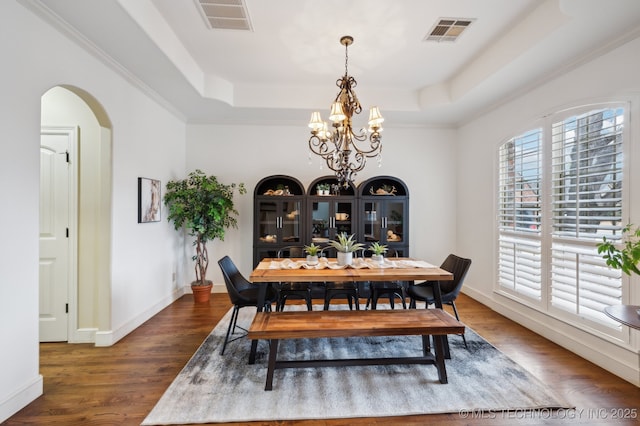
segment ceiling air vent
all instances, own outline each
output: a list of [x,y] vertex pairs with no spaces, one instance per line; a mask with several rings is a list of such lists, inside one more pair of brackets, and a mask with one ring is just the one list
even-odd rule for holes
[[221,29],[238,30],[253,31],[244,0],[195,0],[198,7],[207,25],[211,29]]
[[472,24],[475,19],[447,18],[440,18],[438,22],[433,25],[427,36],[425,36],[424,41],[447,42],[451,42],[456,41],[463,32]]

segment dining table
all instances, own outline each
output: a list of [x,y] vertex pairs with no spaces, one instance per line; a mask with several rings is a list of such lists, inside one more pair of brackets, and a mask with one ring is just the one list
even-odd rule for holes
[[[334,282],[373,282],[396,281],[434,281],[434,296],[436,308],[442,309],[441,295],[439,281],[453,281],[453,274],[424,260],[406,257],[386,258],[381,262],[368,258],[354,258],[352,265],[339,265],[336,258],[323,258],[315,265],[308,264],[304,258],[263,258],[248,277],[252,283],[260,284],[258,298],[258,312],[262,311],[268,286],[274,283],[288,282],[303,283]],[[255,364],[258,340],[253,340],[249,357],[249,364]]]

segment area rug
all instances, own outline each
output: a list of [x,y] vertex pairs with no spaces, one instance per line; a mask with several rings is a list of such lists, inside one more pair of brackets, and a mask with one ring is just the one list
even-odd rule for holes
[[[446,362],[448,384],[440,384],[434,365],[404,365],[308,368],[275,370],[272,391],[265,391],[267,342],[259,341],[257,361],[254,365],[247,364],[250,341],[244,338],[228,344],[224,356],[220,354],[230,316],[230,311],[213,330],[166,391],[142,424],[154,425],[258,421],[395,416],[440,413],[459,413],[467,409],[482,412],[571,407],[549,388],[470,329],[466,330],[467,350],[459,336],[450,336],[451,359]],[[421,355],[421,339],[417,336],[393,337],[305,339],[280,341],[279,356],[292,359],[415,356]],[[250,308],[240,310],[238,324],[248,328],[256,311]],[[301,305],[292,305],[286,309],[302,309]]]

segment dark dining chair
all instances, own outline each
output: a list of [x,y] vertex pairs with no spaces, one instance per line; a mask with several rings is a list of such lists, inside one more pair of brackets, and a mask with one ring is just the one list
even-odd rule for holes
[[[346,281],[344,282],[325,282],[324,301],[324,310],[328,310],[332,299],[339,297],[346,297],[350,310],[353,310],[354,303],[356,310],[360,310],[359,301],[360,294],[359,289],[359,283]],[[335,248],[330,246],[322,249],[320,255],[322,257],[337,257],[337,253]],[[353,253],[355,258],[362,254],[362,250]]]
[[[276,307],[276,311],[283,311],[287,299],[302,299],[306,301],[308,311],[312,311],[312,298],[311,283],[294,283],[289,282],[285,283],[277,283],[276,286],[277,296]],[[277,255],[278,258],[301,258],[306,256],[303,246],[289,246],[279,249]]]
[[[440,267],[440,268],[452,273],[453,277],[453,281],[427,281],[419,283],[411,284],[407,287],[407,293],[410,298],[410,308],[416,308],[416,301],[425,301],[425,308],[432,304],[435,304],[434,285],[437,282],[440,286],[442,304],[452,305],[452,307],[456,318],[459,322],[459,317],[455,302],[461,290],[463,283],[472,261],[469,259],[460,257],[450,253]],[[464,334],[461,334],[466,348],[467,344]]]
[[[222,272],[229,297],[233,307],[232,315],[221,352],[221,356],[224,354],[227,344],[241,338],[246,336],[247,330],[242,327],[237,325],[239,310],[244,307],[258,307],[258,297],[260,286],[265,284],[254,284],[245,279],[229,256],[225,256],[218,261]],[[271,309],[271,304],[275,302],[277,297],[276,292],[269,286],[266,290],[266,294],[263,308],[269,312]],[[236,328],[243,330],[243,334],[230,340],[230,336],[235,334]]]
[[[386,295],[389,299],[390,306],[393,310],[395,307],[395,299],[398,298],[401,302],[403,309],[407,309],[405,287],[407,286],[406,282],[400,281],[373,281],[369,283],[370,293],[366,303],[366,310],[370,305],[372,310],[377,309],[377,303],[379,298]],[[385,254],[386,257],[391,259],[398,256],[397,250],[389,249]],[[372,253],[366,249],[363,256],[370,257]]]

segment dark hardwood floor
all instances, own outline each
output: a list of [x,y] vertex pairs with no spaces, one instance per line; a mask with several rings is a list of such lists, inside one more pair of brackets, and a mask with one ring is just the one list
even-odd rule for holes
[[[230,306],[226,294],[214,294],[209,305],[195,305],[190,294],[181,298],[112,347],[101,348],[86,344],[46,343],[40,345],[40,371],[44,378],[44,394],[5,422],[9,425],[35,424],[44,425],[139,425],[197,348]],[[566,398],[576,409],[558,413],[487,413],[467,418],[461,414],[430,415],[383,418],[272,422],[257,422],[252,424],[309,425],[350,425],[383,424],[421,425],[427,423],[443,425],[586,424],[639,424],[640,389],[494,312],[462,294],[457,303],[462,321]],[[616,413],[632,417],[636,418],[616,419]]]

